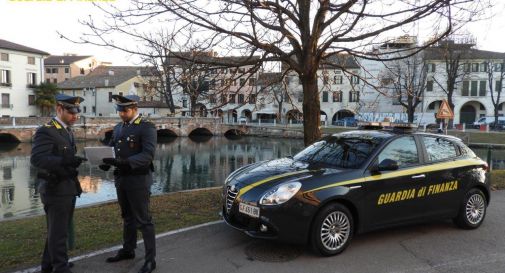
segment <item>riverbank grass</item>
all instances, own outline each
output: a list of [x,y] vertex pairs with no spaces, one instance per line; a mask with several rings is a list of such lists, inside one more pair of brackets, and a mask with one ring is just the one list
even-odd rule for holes
[[[220,189],[210,189],[195,191],[174,193],[152,197],[151,208],[156,230],[156,234],[217,220],[220,209]],[[44,239],[46,235],[45,216],[38,216],[24,219],[0,222],[0,253],[2,253],[0,261],[0,272],[4,272],[38,265],[42,254]],[[118,203],[114,202],[97,206],[76,209],[74,217],[75,235],[75,249],[68,254],[74,256],[120,244],[122,239],[122,223]]]

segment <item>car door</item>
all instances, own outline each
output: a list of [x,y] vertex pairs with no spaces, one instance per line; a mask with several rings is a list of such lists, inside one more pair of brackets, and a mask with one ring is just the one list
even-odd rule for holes
[[[422,152],[420,148],[419,141],[412,135],[401,136],[389,142],[377,155],[375,159],[364,175],[367,183],[365,183],[366,191],[365,206],[367,227],[372,228],[376,228],[416,218],[422,209],[417,200],[418,189],[424,185],[426,181],[426,175],[420,167],[422,163]],[[390,159],[398,162],[398,170],[374,172],[372,167],[385,159]]]
[[421,143],[425,151],[425,157],[426,165],[429,170],[426,174],[426,190],[422,200],[426,209],[423,211],[421,216],[426,218],[447,215],[457,211],[461,198],[459,189],[462,185],[457,173],[459,169],[455,163],[459,156],[459,150],[454,143],[446,138],[436,136],[426,135],[421,137]]

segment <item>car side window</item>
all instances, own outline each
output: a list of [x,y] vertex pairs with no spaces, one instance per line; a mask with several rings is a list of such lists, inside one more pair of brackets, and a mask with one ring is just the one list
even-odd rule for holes
[[378,156],[378,163],[382,162],[385,159],[390,159],[395,160],[398,164],[399,168],[419,163],[419,159],[418,154],[416,143],[413,136],[409,136],[407,137],[402,137],[394,140],[387,145]]
[[457,156],[457,152],[456,148],[453,143],[443,138],[435,137],[423,137],[424,147],[425,145],[429,161],[436,161],[445,159],[455,157]]

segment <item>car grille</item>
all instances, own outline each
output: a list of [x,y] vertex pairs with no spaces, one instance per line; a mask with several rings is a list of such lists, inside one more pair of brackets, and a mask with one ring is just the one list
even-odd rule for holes
[[234,187],[227,186],[226,201],[226,212],[228,213],[230,210],[236,197],[238,194],[239,190]]

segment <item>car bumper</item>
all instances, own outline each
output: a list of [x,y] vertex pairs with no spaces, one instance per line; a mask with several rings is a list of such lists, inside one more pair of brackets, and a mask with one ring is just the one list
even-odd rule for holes
[[238,230],[243,232],[252,237],[257,238],[276,240],[296,244],[303,244],[307,242],[309,232],[313,213],[315,209],[293,201],[292,204],[285,204],[277,206],[260,206],[260,216],[256,218],[244,214],[238,211],[238,204],[234,204],[229,211],[223,206],[221,215],[226,223],[230,226]]

